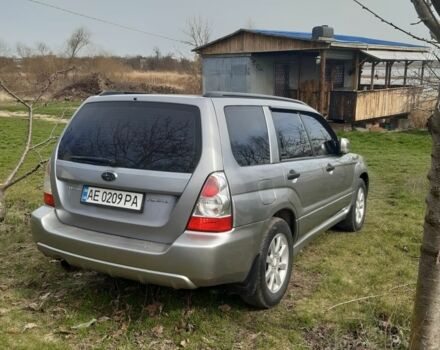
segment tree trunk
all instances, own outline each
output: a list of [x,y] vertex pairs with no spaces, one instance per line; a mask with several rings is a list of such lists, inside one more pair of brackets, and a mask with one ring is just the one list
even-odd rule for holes
[[5,192],[1,187],[0,190],[0,221],[1,223],[4,219],[6,215],[6,209],[5,196]]
[[440,113],[439,109],[440,95],[433,115],[428,122],[428,127],[433,141],[431,160],[431,169],[428,175],[429,183],[429,192],[426,200],[427,206],[424,225],[424,232],[421,250],[415,305],[414,306],[411,330],[410,349],[413,350],[429,349],[436,350],[440,349]]

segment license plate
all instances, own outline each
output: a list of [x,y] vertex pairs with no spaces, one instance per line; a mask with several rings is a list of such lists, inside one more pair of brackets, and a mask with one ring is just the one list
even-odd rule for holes
[[88,204],[110,207],[118,208],[141,212],[143,210],[144,194],[140,193],[123,191],[89,186],[84,184],[81,197],[81,203]]

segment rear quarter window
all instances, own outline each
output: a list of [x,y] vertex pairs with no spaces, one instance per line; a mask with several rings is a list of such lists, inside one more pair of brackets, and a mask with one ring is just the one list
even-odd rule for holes
[[270,163],[270,153],[268,133],[267,127],[264,114],[262,107],[256,106],[226,106],[225,113],[228,131],[233,155],[240,166],[250,166]]
[[200,112],[197,106],[154,102],[128,101],[120,102],[94,102],[86,104],[79,110],[63,135],[58,152],[58,159],[70,161],[100,165],[111,165],[127,168],[185,173],[192,173],[198,163],[201,152],[201,139]]

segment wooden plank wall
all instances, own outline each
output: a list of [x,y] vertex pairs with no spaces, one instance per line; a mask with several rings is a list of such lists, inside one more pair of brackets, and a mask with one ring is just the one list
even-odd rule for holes
[[225,54],[242,53],[266,52],[283,51],[309,49],[316,49],[328,47],[328,44],[285,38],[275,37],[246,32],[242,32],[213,44],[199,51],[203,55]]
[[[292,95],[292,98],[296,98],[304,102],[316,110],[320,110],[320,86],[318,80],[307,80],[301,82],[300,87],[299,93],[300,94],[296,93],[296,97]],[[327,81],[324,85],[323,106],[324,107],[322,111],[319,111],[324,115],[328,115],[329,111],[330,99],[331,83]]]
[[409,113],[413,109],[418,97],[421,92],[421,88],[415,87],[398,87],[385,89],[360,91],[332,91],[329,112],[329,118],[333,120],[339,120],[349,122],[365,120],[377,118],[386,117]]
[[379,90],[365,91],[357,91],[356,111],[355,120],[357,121],[375,118],[409,113],[413,109],[416,96],[419,91],[414,87],[401,87],[397,88],[392,88]]

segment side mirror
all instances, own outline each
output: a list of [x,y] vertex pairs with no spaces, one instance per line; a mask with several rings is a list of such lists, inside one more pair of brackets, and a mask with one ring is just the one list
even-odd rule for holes
[[341,155],[342,154],[346,154],[350,152],[350,141],[346,138],[341,138],[339,142],[339,147]]

